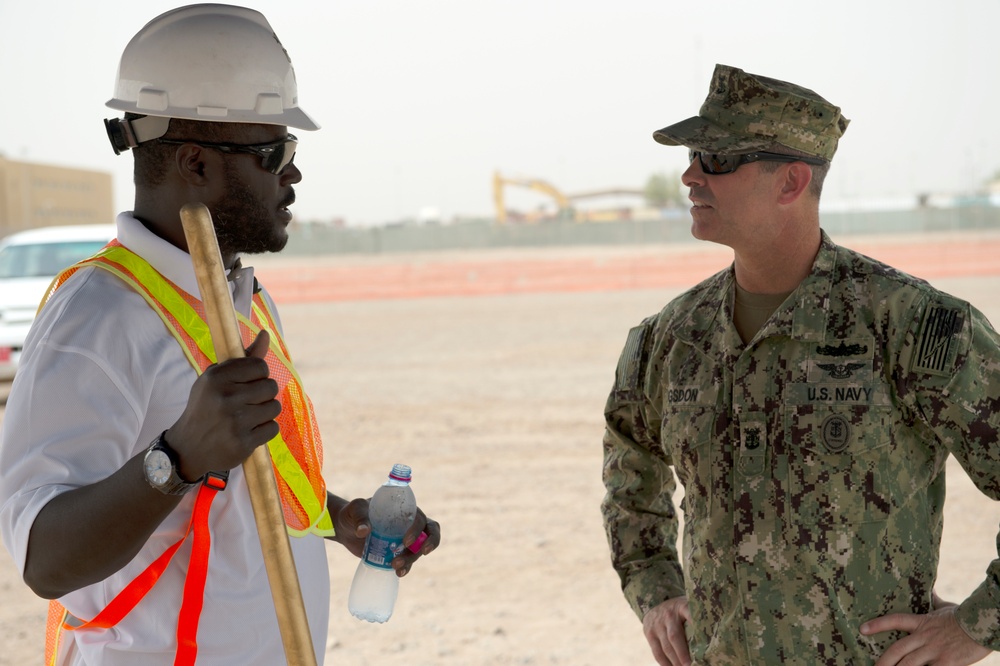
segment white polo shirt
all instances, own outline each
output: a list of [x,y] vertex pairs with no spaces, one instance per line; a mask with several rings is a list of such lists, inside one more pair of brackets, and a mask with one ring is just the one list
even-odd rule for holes
[[[40,510],[57,494],[102,480],[141,452],[180,417],[197,374],[161,320],[141,296],[108,272],[91,266],[75,273],[43,308],[28,336],[0,431],[0,535],[23,575],[30,527]],[[212,539],[204,603],[198,637],[198,665],[274,665],[285,660],[246,483],[241,467],[231,471],[228,488],[216,496],[210,515]],[[191,546],[190,536],[156,585],[130,614],[112,629],[69,633],[77,647],[71,664],[118,666],[174,664],[177,620]],[[68,594],[60,600],[73,615],[87,621],[95,616],[130,582],[186,532],[197,493],[190,492],[156,530],[139,554],[126,567],[103,581]],[[329,579],[324,540],[316,536],[290,538],[318,661],[322,665],[329,616]],[[151,233],[128,212],[117,218],[119,241],[179,287],[201,298],[189,255]],[[233,283],[237,308],[248,315],[253,284],[252,269],[246,269]],[[64,545],[71,556],[73,543]]]

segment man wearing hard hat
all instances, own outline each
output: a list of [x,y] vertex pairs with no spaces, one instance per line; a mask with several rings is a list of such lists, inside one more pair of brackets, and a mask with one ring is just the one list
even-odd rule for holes
[[[295,75],[288,56],[264,16],[248,8],[212,4],[183,7],[156,17],[133,38],[122,55],[114,98],[107,105],[126,114],[105,124],[114,149],[135,154],[135,210],[119,215],[117,239],[94,257],[62,273],[53,284],[30,333],[8,402],[0,447],[0,533],[28,585],[40,596],[53,599],[46,664],[278,664],[286,661],[242,464],[260,444],[269,446],[316,659],[322,664],[328,620],[329,580],[323,537],[337,541],[359,556],[369,530],[366,500],[346,501],[327,491],[322,476],[322,448],[313,413],[285,347],[274,303],[239,257],[244,253],[279,252],[286,244],[295,184],[303,177],[293,161],[298,140],[287,129],[315,130],[319,127],[298,105]],[[189,202],[203,202],[211,213],[247,356],[216,363],[179,210]],[[392,564],[399,576],[440,543],[440,526],[419,511],[403,542],[407,546],[426,534],[424,545],[398,556]]]

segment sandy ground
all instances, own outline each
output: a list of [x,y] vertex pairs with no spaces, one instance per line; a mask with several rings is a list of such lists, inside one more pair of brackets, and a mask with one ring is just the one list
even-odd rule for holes
[[[291,304],[281,309],[288,340],[317,409],[325,440],[328,484],[341,496],[369,496],[395,461],[412,464],[417,502],[443,524],[443,546],[402,581],[396,613],[386,626],[356,622],[346,610],[346,598],[356,561],[332,543],[328,548],[332,582],[332,608],[326,664],[464,666],[568,664],[602,666],[653,664],[639,625],[621,596],[609,559],[599,513],[602,409],[628,328],[658,309],[679,290],[673,288],[584,293],[547,293]],[[939,592],[945,598],[962,599],[981,581],[985,565],[994,557],[1000,506],[979,494],[957,466],[951,463]],[[0,548],[0,666],[40,663],[46,603],[33,596],[21,582],[7,553]],[[1000,323],[1000,277],[934,280],[938,286],[968,299]],[[262,274],[285,261],[273,259],[260,266]],[[1000,664],[1000,655],[981,663]]]

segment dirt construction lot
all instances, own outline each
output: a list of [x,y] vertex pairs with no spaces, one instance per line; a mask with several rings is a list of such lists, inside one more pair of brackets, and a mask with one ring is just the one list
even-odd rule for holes
[[[417,502],[443,525],[443,546],[402,581],[396,613],[386,626],[354,621],[345,603],[356,560],[331,543],[332,605],[327,665],[488,666],[507,664],[597,666],[654,664],[639,625],[621,595],[609,559],[600,519],[602,409],[628,329],[681,290],[729,263],[726,250],[689,244],[681,247],[492,252],[373,258],[270,258],[257,262],[259,276],[278,299],[289,345],[315,404],[324,435],[328,484],[338,495],[368,497],[396,461],[412,465]],[[894,238],[837,239],[931,280],[939,287],[968,299],[1000,323],[1000,267],[995,267],[1000,235],[972,236],[928,236],[915,243]],[[978,584],[989,561],[995,558],[1000,506],[978,493],[956,464],[950,461],[944,549],[937,590],[943,598],[961,600]],[[0,550],[0,665],[40,664],[46,603],[26,590],[5,551]],[[360,281],[354,291],[315,291],[315,286],[352,279]],[[593,275],[610,266],[609,275],[630,274],[627,280],[593,280]],[[667,267],[653,277],[640,270],[643,265]],[[378,285],[379,275],[391,275],[393,284]],[[434,287],[419,280],[433,273]]]

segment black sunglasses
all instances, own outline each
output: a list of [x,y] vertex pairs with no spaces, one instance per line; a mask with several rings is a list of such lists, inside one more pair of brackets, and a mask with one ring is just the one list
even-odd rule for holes
[[741,154],[709,154],[698,151],[689,150],[689,161],[693,162],[697,158],[700,162],[701,167],[705,174],[717,175],[733,173],[744,164],[760,161],[784,162],[788,163],[798,161],[817,166],[825,164],[827,161],[819,158],[796,156],[761,151]]
[[286,138],[275,142],[259,144],[239,144],[206,142],[195,140],[167,139],[159,138],[158,142],[171,145],[194,144],[199,146],[218,150],[225,153],[247,153],[256,155],[261,158],[263,168],[276,175],[280,174],[285,167],[293,161],[297,145],[297,138],[289,133]]

